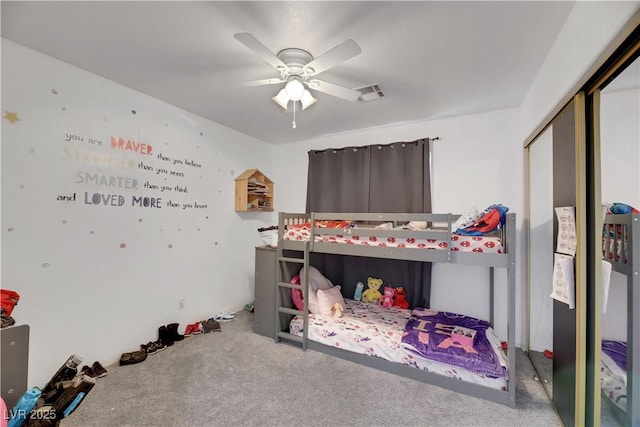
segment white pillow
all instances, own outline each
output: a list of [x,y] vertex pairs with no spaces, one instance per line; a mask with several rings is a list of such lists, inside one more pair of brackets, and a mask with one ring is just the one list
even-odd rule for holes
[[317,292],[317,296],[318,314],[329,315],[333,314],[331,308],[335,303],[339,303],[344,309],[345,303],[343,297],[340,290],[340,285],[337,285],[327,290],[319,289]]
[[[330,280],[323,276],[321,272],[313,266],[309,266],[309,289],[315,293],[318,289],[328,289],[334,286]],[[305,272],[304,267],[300,270],[299,274],[302,282]]]

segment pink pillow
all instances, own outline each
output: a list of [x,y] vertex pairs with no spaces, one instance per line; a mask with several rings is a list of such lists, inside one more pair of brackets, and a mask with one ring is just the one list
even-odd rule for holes
[[[291,289],[291,293],[292,301],[297,309],[301,311],[304,310],[304,304],[301,286],[298,289],[294,288]],[[295,274],[290,281],[291,285],[292,284],[300,285],[300,276]]]
[[339,303],[344,309],[345,303],[343,297],[340,291],[341,285],[337,285],[329,289],[318,289],[317,293],[318,313],[325,315],[331,315],[332,313],[331,308],[335,303]]

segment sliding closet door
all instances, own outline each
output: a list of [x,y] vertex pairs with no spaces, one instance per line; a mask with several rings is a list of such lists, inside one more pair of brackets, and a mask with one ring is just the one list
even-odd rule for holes
[[[543,132],[528,146],[529,154],[528,186],[529,190],[529,356],[537,372],[537,377],[543,384],[565,426],[584,426],[585,387],[586,277],[584,234],[585,228],[585,168],[584,95],[577,95],[551,122]],[[570,280],[559,280],[555,262],[556,253],[565,254],[569,251],[558,243],[571,241],[575,237],[575,255],[565,255],[565,263],[562,267],[572,274]],[[573,215],[557,214],[556,208],[567,208]],[[574,217],[575,221],[559,222],[559,215],[566,219]]]
[[[588,162],[590,168],[589,193],[589,255],[590,259],[589,304],[589,323],[590,335],[588,362],[588,382],[589,396],[588,421],[606,427],[640,425],[640,357],[637,350],[640,345],[640,279],[636,265],[634,271],[616,271],[607,260],[602,261],[602,244],[604,209],[612,203],[622,204],[640,209],[640,40],[628,45],[616,56],[620,58],[605,70],[590,91],[588,101],[590,124]],[[640,245],[640,239],[636,235],[631,243],[635,252]],[[628,254],[629,263],[634,251]]]
[[[585,224],[581,214],[584,202],[584,176],[582,156],[584,155],[584,133],[580,131],[582,121],[576,120],[584,104],[578,96],[574,101],[561,112],[553,121],[553,208],[570,207],[575,208],[577,243],[574,261],[574,287],[575,309],[564,302],[553,299],[553,402],[565,426],[583,425],[584,403],[584,360],[585,308],[581,301],[585,299],[584,272],[584,251],[581,247],[580,231]],[[554,221],[554,249],[560,235],[557,217]]]

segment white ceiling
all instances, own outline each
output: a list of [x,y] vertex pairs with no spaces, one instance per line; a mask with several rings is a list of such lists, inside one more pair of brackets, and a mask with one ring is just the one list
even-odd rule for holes
[[[275,143],[299,141],[337,133],[519,106],[575,2],[553,1],[423,1],[398,2],[366,1],[245,2],[90,1],[52,2],[2,1],[0,5],[2,37],[23,45],[264,141]],[[354,39],[362,49],[361,54],[318,75],[322,80],[351,88],[379,83],[386,96],[370,102],[350,102],[314,91],[318,102],[296,115],[297,129],[291,129],[292,115],[270,100],[279,91],[280,85],[241,87],[240,82],[279,77],[274,69],[233,37],[240,32],[250,32],[274,54],[285,48],[296,47],[308,51],[316,58],[347,39]]]

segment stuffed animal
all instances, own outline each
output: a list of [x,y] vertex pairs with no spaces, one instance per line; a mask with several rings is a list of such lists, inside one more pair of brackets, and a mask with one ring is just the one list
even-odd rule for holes
[[408,309],[410,305],[408,301],[406,299],[406,291],[402,288],[404,287],[398,287],[395,289],[394,300],[393,305],[404,309]]
[[383,284],[383,280],[377,278],[369,277],[367,280],[367,289],[363,292],[362,297],[363,302],[373,303],[377,303],[382,296],[379,290]]
[[393,306],[393,299],[395,292],[395,288],[389,286],[385,286],[384,288],[384,292],[382,296],[379,301],[380,306],[388,308]]
[[339,318],[342,317],[344,309],[342,305],[339,303],[335,303],[331,306],[331,310],[333,317]]

